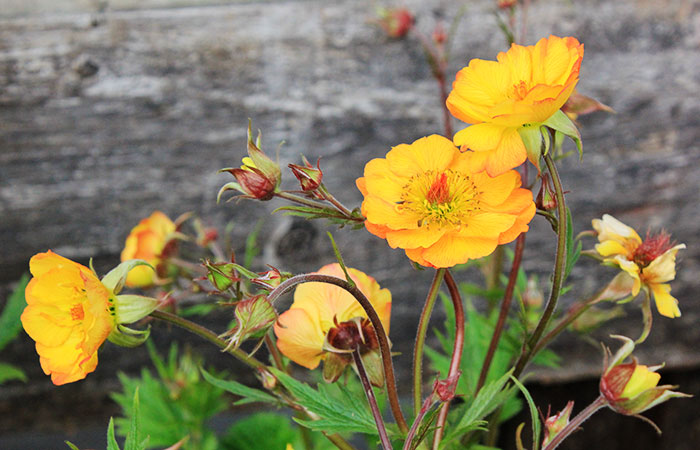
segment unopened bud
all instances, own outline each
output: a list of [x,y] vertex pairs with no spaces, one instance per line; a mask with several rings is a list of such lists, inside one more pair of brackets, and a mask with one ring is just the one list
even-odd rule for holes
[[320,158],[318,161],[315,169],[304,156],[303,158],[304,166],[293,164],[289,164],[289,167],[294,175],[300,181],[301,189],[305,192],[311,192],[316,191],[322,182],[323,174],[320,168]]
[[541,177],[541,186],[536,198],[535,203],[537,208],[541,210],[550,211],[556,209],[557,203],[553,187],[551,186],[551,182],[550,177],[548,173],[544,173]]
[[264,388],[268,390],[272,390],[276,387],[277,383],[277,378],[273,374],[263,367],[259,367],[257,370],[257,376],[261,382]]
[[225,350],[231,348],[238,348],[242,342],[248,339],[262,336],[274,323],[277,319],[277,313],[265,295],[257,295],[250,298],[238,302],[234,311],[236,322],[234,328],[223,334],[221,337],[230,336],[229,343]]
[[569,422],[570,416],[574,405],[574,401],[569,401],[564,409],[553,416],[547,417],[544,423],[544,439],[541,447],[545,448],[552,440]]
[[235,265],[232,263],[212,263],[207,260],[203,263],[207,271],[207,278],[212,285],[219,291],[224,291],[232,286],[233,283],[240,280],[234,275],[235,271]]
[[501,9],[508,9],[513,7],[517,5],[518,1],[519,0],[497,0],[497,6]]
[[292,276],[292,274],[288,272],[282,272],[275,268],[270,265],[271,270],[264,272],[258,273],[257,277],[251,279],[251,282],[262,287],[266,289],[271,290],[279,286],[282,282],[286,280]]
[[382,8],[379,12],[378,24],[390,38],[402,38],[413,28],[415,20],[414,16],[407,8]]

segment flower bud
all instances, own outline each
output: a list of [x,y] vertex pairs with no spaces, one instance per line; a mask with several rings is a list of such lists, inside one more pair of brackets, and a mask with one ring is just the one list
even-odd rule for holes
[[547,417],[544,423],[544,439],[541,447],[545,448],[560,431],[569,423],[569,419],[574,405],[574,401],[569,401],[564,409],[553,416]]
[[311,192],[316,191],[322,182],[323,174],[320,168],[320,158],[318,159],[316,168],[313,167],[306,158],[302,156],[304,164],[304,166],[293,164],[289,164],[289,167],[294,175],[300,181],[301,189],[305,192]]
[[461,375],[461,371],[457,371],[454,375],[445,379],[441,380],[439,379],[434,382],[433,391],[437,395],[441,402],[447,402],[452,400],[455,396],[456,391],[458,384],[459,379]]
[[236,304],[235,313],[236,325],[221,336],[230,336],[228,345],[226,349],[239,347],[241,343],[250,338],[254,338],[262,336],[274,323],[277,319],[277,313],[265,295],[257,295],[241,301]]
[[383,8],[379,10],[377,23],[385,32],[390,38],[402,38],[413,28],[415,20],[414,16],[407,8]]
[[277,378],[269,371],[263,367],[258,367],[256,374],[264,388],[268,390],[273,390],[277,385]]
[[432,38],[435,43],[439,46],[444,45],[447,40],[448,36],[446,31],[442,23],[440,21],[435,27],[432,34]]
[[248,137],[247,148],[249,156],[242,159],[243,165],[239,168],[230,168],[222,169],[218,172],[229,172],[236,178],[236,182],[230,182],[223,186],[218,193],[217,202],[223,193],[228,190],[236,190],[242,193],[244,198],[252,198],[260,200],[270,200],[278,190],[281,180],[281,170],[278,164],[271,159],[259,148],[261,139],[260,132],[255,142],[252,138],[251,124],[249,121],[248,130]]
[[497,0],[497,4],[498,8],[503,9],[508,9],[513,7],[517,5],[518,1],[519,0]]
[[634,348],[634,343],[631,339],[621,336],[613,336],[626,342],[613,358],[612,362],[605,371],[600,382],[600,392],[610,408],[621,414],[628,415],[636,415],[671,398],[678,397],[689,397],[688,394],[672,391],[674,387],[669,385],[657,386],[661,376],[655,372],[663,365],[649,367],[644,365],[640,365],[634,357],[631,363],[622,363],[631,353]]
[[251,282],[264,288],[269,290],[273,290],[283,282],[292,276],[292,274],[288,272],[282,272],[272,266],[268,266],[272,269],[270,271],[258,273],[257,277],[251,279]]
[[550,177],[548,173],[543,173],[541,177],[542,180],[540,189],[536,197],[535,203],[537,208],[541,210],[550,211],[556,209],[557,203],[553,187],[551,185]]
[[207,278],[212,285],[219,291],[225,291],[235,282],[239,281],[239,278],[234,275],[235,271],[235,264],[231,263],[212,263],[208,260],[203,263],[207,271]]

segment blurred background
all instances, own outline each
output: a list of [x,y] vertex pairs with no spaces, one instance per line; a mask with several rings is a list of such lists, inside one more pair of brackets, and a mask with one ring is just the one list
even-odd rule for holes
[[[190,210],[220,229],[231,222],[234,248],[241,250],[250,231],[262,218],[262,249],[253,269],[264,270],[265,263],[293,272],[312,271],[334,260],[325,232],[332,229],[348,265],[369,273],[394,294],[391,339],[398,353],[399,386],[408,386],[412,340],[431,272],[415,272],[404,255],[363,230],[344,230],[270,213],[282,203],[215,202],[218,189],[231,179],[217,169],[239,165],[245,150],[247,120],[263,132],[263,148],[272,155],[278,147],[281,165],[320,158],[326,185],[345,205],[358,206],[362,197],[353,184],[369,159],[383,156],[392,146],[443,131],[439,91],[415,34],[393,40],[375,23],[377,6],[403,6],[414,12],[416,28],[429,35],[440,22],[447,27],[459,15],[447,72],[448,80],[472,58],[492,59],[508,45],[496,18],[497,0],[316,1],[96,0],[0,0],[0,306],[35,254],[49,249],[85,264],[92,257],[100,274],[117,264],[127,232],[155,209],[174,217]],[[577,91],[609,105],[616,113],[597,112],[579,117],[585,157],[565,159],[560,169],[577,233],[590,228],[590,220],[607,212],[640,231],[665,229],[689,248],[679,253],[677,279],[672,285],[683,315],[674,321],[655,314],[652,335],[636,352],[643,364],[666,362],[661,381],[680,385],[683,392],[700,394],[700,304],[698,296],[700,265],[700,2],[693,0],[531,0],[525,23],[518,17],[519,43],[531,44],[551,34],[577,37],[586,47]],[[99,368],[84,381],[56,388],[42,372],[31,340],[23,333],[0,352],[0,360],[22,368],[29,380],[0,385],[0,448],[60,448],[67,437],[82,446],[102,447],[108,417],[120,413],[108,393],[119,388],[116,372],[136,373],[151,362],[144,347],[126,351],[107,343],[101,351]],[[660,438],[648,424],[604,410],[586,424],[586,430],[566,442],[564,448],[647,449],[692,449],[700,439],[700,409],[695,399],[668,402],[648,414],[665,433]],[[570,398],[581,408],[597,396],[597,381],[602,365],[601,339],[611,345],[610,332],[636,337],[642,325],[637,301],[625,307],[626,314],[595,332],[593,344],[566,333],[553,349],[570,362],[563,371],[534,370],[530,385],[538,405],[560,410]],[[538,216],[526,241],[525,270],[547,281],[554,249],[552,229]],[[562,299],[562,307],[592,292],[615,273],[583,258],[571,276],[575,288]],[[230,371],[242,370],[205,344],[187,339],[209,361]],[[156,347],[164,352],[182,334],[158,324],[152,330]],[[205,319],[212,328],[223,331],[231,318],[214,315]],[[466,270],[458,275],[479,282],[480,273]],[[293,189],[297,180],[286,174],[282,187]],[[443,322],[438,311],[435,326]]]

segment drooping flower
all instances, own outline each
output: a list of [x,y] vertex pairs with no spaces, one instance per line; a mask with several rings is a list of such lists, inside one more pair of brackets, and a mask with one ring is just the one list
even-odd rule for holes
[[598,243],[595,247],[596,252],[603,258],[604,263],[617,266],[633,280],[631,295],[636,296],[642,287],[652,292],[659,314],[672,318],[680,317],[681,313],[676,299],[670,294],[671,288],[668,283],[675,278],[675,260],[678,250],[686,248],[685,244],[674,245],[671,241],[670,236],[663,231],[655,235],[647,235],[646,239],[642,240],[635,230],[611,216],[606,214],[600,219],[594,219],[592,223],[593,227],[598,234]]
[[[327,338],[329,333],[339,342],[344,335],[352,334],[351,329],[359,324],[367,345],[366,351],[376,350],[372,328],[366,322],[367,316],[364,310],[352,295],[338,286],[319,282],[302,283],[295,289],[294,300],[290,309],[281,314],[274,328],[279,349],[282,353],[296,363],[309,369],[314,369],[330,354],[323,349],[328,348]],[[391,292],[387,289],[382,289],[375,279],[356,269],[348,268],[348,273],[358,288],[368,299],[376,311],[387,334],[389,330],[391,307]],[[346,278],[339,264],[335,263],[323,267],[316,273]],[[348,354],[347,363],[352,359]]]
[[104,286],[93,272],[86,267],[49,251],[33,256],[30,261],[30,271],[33,276],[25,291],[27,305],[21,317],[24,329],[36,343],[36,350],[40,357],[40,364],[45,374],[50,375],[53,383],[59,385],[83,379],[87,374],[95,370],[98,361],[97,351],[116,325],[115,321],[110,312],[113,293]]
[[[176,226],[170,218],[160,211],[155,211],[148,217],[141,220],[138,225],[133,228],[126,239],[124,248],[121,254],[121,260],[125,261],[133,259],[140,259],[146,261],[160,272],[167,272],[167,270],[159,270],[159,266],[165,259],[163,254],[176,231]],[[158,274],[146,266],[139,266],[130,271],[127,278],[127,285],[131,287],[147,287],[153,285],[157,280]]]
[[636,415],[672,398],[685,397],[690,397],[689,395],[671,390],[674,386],[665,385],[658,386],[661,377],[656,371],[664,365],[650,367],[638,364],[636,358],[632,358],[632,362],[626,363],[624,362],[633,351],[635,346],[631,339],[623,336],[612,336],[623,341],[623,345],[615,355],[611,361],[607,361],[611,353],[606,349],[606,368],[600,382],[600,392],[610,408],[621,414],[628,415]]
[[392,248],[403,248],[410,259],[424,266],[440,268],[448,267],[488,255],[499,245],[511,242],[521,233],[528,231],[528,224],[536,212],[531,191],[521,188],[521,175],[511,170],[493,178],[485,172],[475,172],[471,163],[476,154],[471,152],[461,153],[449,140],[437,134],[417,140],[410,145],[404,144],[395,147],[383,158],[374,159],[365,166],[364,176],[355,182],[363,195],[362,212],[366,218],[365,224],[368,231],[386,240]]
[[568,118],[559,111],[573,91],[578,81],[579,71],[584,50],[582,45],[573,37],[550,36],[542,39],[534,46],[522,46],[513,44],[508,51],[499,53],[496,61],[473,59],[468,66],[458,72],[446,104],[453,116],[471,125],[455,134],[454,143],[464,149],[472,150],[476,155],[470,162],[472,171],[477,172],[486,169],[491,176],[499,175],[523,163],[530,153],[530,160],[538,167],[542,139],[540,129],[542,125],[547,125],[573,137],[578,133]]
[[25,289],[26,307],[21,316],[21,322],[26,332],[36,343],[36,350],[40,357],[40,364],[45,374],[50,374],[53,384],[60,385],[83,379],[89,373],[95,370],[98,362],[97,351],[107,338],[120,345],[136,346],[148,338],[148,332],[135,331],[121,325],[139,320],[154,310],[159,303],[156,299],[133,295],[117,295],[123,286],[128,272],[133,268],[146,263],[134,260],[119,265],[100,281],[95,273],[88,268],[50,251],[34,255],[30,261],[30,271],[33,276]]

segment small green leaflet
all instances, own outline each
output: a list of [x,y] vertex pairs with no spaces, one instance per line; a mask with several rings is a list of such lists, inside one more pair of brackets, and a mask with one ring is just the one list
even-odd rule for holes
[[273,404],[278,403],[278,400],[273,396],[263,391],[246,386],[238,382],[231,380],[223,380],[215,377],[202,368],[201,369],[201,373],[207,381],[213,385],[243,398],[233,404],[237,405],[256,402],[273,403]]
[[533,439],[532,450],[539,450],[540,438],[539,439],[541,425],[539,420],[537,408],[531,396],[525,386],[515,378],[511,376],[510,378],[520,390],[525,398],[529,406],[531,416],[532,424]]
[[285,373],[274,368],[269,368],[286,389],[297,399],[298,403],[306,408],[312,413],[320,417],[320,420],[308,420],[294,419],[301,425],[316,431],[324,431],[332,433],[341,432],[359,432],[373,435],[377,435],[376,425],[369,411],[362,398],[354,396],[335,385],[319,384],[317,390],[304,383],[298,381]]

